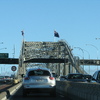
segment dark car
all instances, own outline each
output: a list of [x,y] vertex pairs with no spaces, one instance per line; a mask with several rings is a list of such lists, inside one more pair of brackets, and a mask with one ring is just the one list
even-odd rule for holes
[[11,80],[13,79],[9,76],[0,76],[0,82],[4,83],[9,82],[13,81]]
[[92,77],[93,77],[92,80],[97,82],[100,83],[100,70],[99,70],[95,72]]
[[13,79],[9,76],[5,76],[5,82],[11,82],[12,80]]
[[69,75],[68,73],[67,79],[68,81],[79,82],[86,82],[86,79],[84,79],[84,75],[80,73],[70,73]]
[[79,73],[70,73],[66,76],[61,76],[60,80],[65,80],[75,82],[86,82],[88,80],[85,79],[83,74]]

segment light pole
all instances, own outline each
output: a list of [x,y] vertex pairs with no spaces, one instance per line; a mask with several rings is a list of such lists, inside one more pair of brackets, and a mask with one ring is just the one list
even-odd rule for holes
[[100,38],[95,38],[96,40],[100,39]]
[[83,70],[84,68],[84,52],[82,48],[78,47],[75,47],[73,48],[77,48],[82,51],[83,55]]
[[74,55],[77,55],[83,58],[81,55],[77,54]]
[[[89,59],[90,61],[90,55],[88,51],[84,49],[82,49],[88,53]],[[90,73],[90,64],[89,66],[89,75]]]
[[[93,47],[97,50],[97,60],[98,58],[98,51],[99,51],[97,47],[92,44],[87,44],[85,45],[89,45]],[[98,67],[97,65],[97,69],[98,71]]]
[[88,51],[84,49],[82,49],[88,53],[88,56],[90,60],[90,55]]
[[1,44],[3,44],[3,42],[0,43]]
[[[90,61],[90,55],[88,51],[79,47],[74,47],[76,48],[80,48],[78,49],[82,50],[83,54],[83,62],[84,60],[84,52],[85,50],[88,54],[88,56]],[[89,75],[90,73],[90,65],[89,67]]]
[[97,47],[91,44],[85,44],[88,45],[93,46],[97,51],[97,60],[98,58],[98,51],[99,51]]
[[83,55],[83,60],[84,58],[84,52],[82,48],[78,47],[73,47],[76,48],[77,48],[82,51]]

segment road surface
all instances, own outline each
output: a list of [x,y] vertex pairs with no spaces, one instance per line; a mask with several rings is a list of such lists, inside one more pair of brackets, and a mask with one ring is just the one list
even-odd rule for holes
[[52,97],[48,94],[44,93],[40,93],[30,94],[26,97],[23,97],[22,94],[22,86],[13,96],[8,99],[9,100],[71,100],[69,99],[68,99],[63,96],[59,94],[58,93],[56,97]]

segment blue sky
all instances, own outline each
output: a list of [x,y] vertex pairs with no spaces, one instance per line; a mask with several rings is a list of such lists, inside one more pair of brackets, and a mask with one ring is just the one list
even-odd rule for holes
[[[83,56],[82,51],[77,48],[76,49],[73,47],[79,47],[85,50],[84,53],[84,57],[85,59],[89,59],[89,54],[91,59],[97,59],[97,55],[100,60],[100,39],[96,40],[95,38],[100,38],[100,0],[0,0],[0,34],[1,40],[0,38],[0,43],[3,42],[3,44],[0,44],[0,52],[3,53],[9,53],[9,57],[12,58],[13,56],[14,50],[14,45],[15,47],[15,56],[13,57],[17,58],[19,57],[21,47],[21,43],[23,38],[20,31],[24,30],[25,40],[28,41],[54,41],[54,30],[55,30],[59,33],[60,37],[55,40],[57,41],[63,39],[67,41],[72,48],[74,48],[73,51],[74,56],[80,56],[81,59]],[[97,66],[93,66],[91,70],[92,71],[96,70]],[[6,65],[4,66],[9,66],[9,70],[11,66],[12,65]],[[86,47],[86,44],[93,44],[91,45],[87,45]],[[8,49],[1,49],[3,48],[7,47],[6,48]],[[99,49],[97,51],[96,47],[97,48]],[[88,51],[89,53],[85,52]]]

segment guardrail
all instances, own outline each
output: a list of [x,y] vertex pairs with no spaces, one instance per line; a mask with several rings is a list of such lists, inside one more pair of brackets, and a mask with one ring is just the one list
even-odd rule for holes
[[56,85],[57,91],[58,92],[59,90],[59,93],[65,96],[66,97],[67,97],[72,100],[100,100],[100,84],[96,83],[95,84],[93,83],[81,83],[75,82],[61,81],[57,81],[57,87]]
[[14,95],[14,93],[17,89],[21,87],[22,83],[19,83],[17,84],[3,92],[0,93],[0,100],[7,100],[13,93]]

